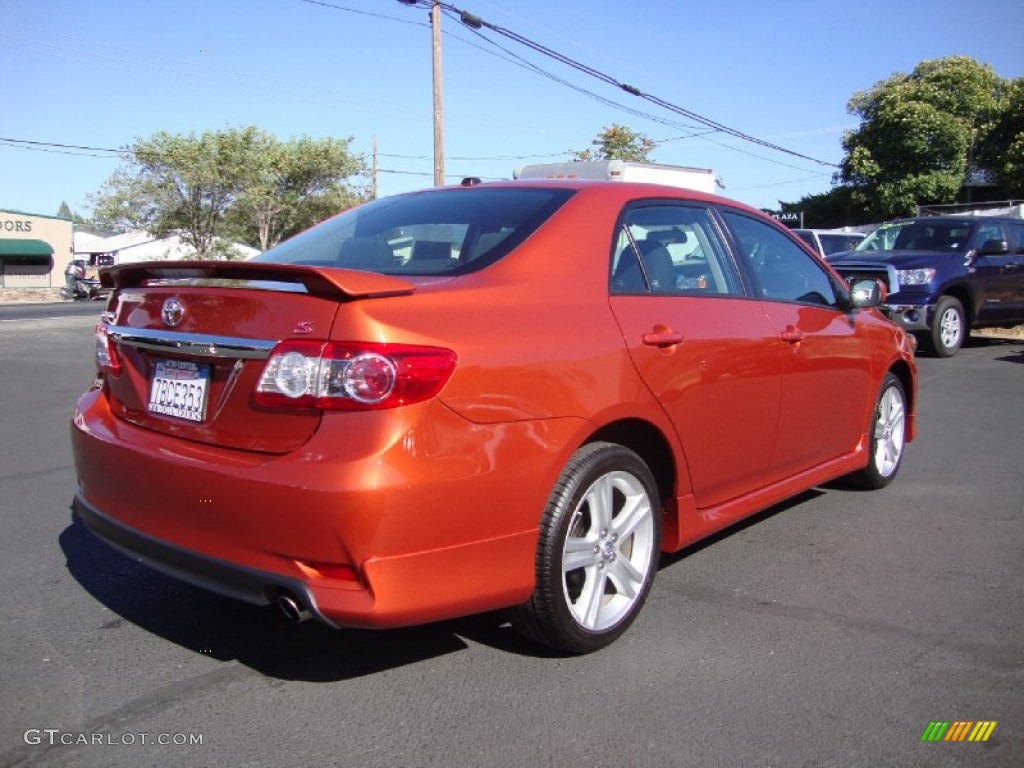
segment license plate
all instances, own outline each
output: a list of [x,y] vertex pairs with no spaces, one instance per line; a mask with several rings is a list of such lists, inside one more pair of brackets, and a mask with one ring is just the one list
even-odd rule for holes
[[151,383],[148,407],[148,412],[169,416],[194,422],[202,422],[205,416],[209,378],[209,366],[186,361],[168,360],[155,361],[155,366]]

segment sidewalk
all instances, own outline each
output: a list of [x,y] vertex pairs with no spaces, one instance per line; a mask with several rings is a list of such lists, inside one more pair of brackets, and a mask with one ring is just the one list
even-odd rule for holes
[[62,301],[59,288],[17,289],[8,289],[0,288],[0,304],[58,302]]

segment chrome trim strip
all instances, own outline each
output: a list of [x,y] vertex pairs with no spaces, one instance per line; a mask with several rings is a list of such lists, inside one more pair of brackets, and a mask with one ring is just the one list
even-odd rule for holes
[[263,360],[268,358],[277,341],[199,334],[194,334],[162,330],[132,328],[123,326],[111,326],[106,329],[109,337],[118,343],[142,349],[181,353],[196,357]]

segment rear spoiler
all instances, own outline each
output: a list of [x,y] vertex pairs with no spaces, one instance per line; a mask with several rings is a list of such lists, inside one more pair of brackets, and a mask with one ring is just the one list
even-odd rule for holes
[[333,299],[385,297],[411,294],[417,289],[415,285],[398,277],[349,269],[239,261],[185,261],[181,262],[153,262],[129,264],[100,269],[100,282],[104,287],[118,289],[138,287],[150,281],[169,280],[234,280],[284,282],[302,285],[309,294]]

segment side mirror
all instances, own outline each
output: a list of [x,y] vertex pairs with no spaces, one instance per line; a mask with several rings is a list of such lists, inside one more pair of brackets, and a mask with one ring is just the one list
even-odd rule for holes
[[1009,253],[1009,247],[1006,240],[992,239],[984,242],[978,252],[978,256],[991,255],[1004,255]]
[[852,308],[863,308],[876,307],[882,304],[886,298],[886,290],[881,280],[873,279],[860,279],[851,284],[850,289]]

